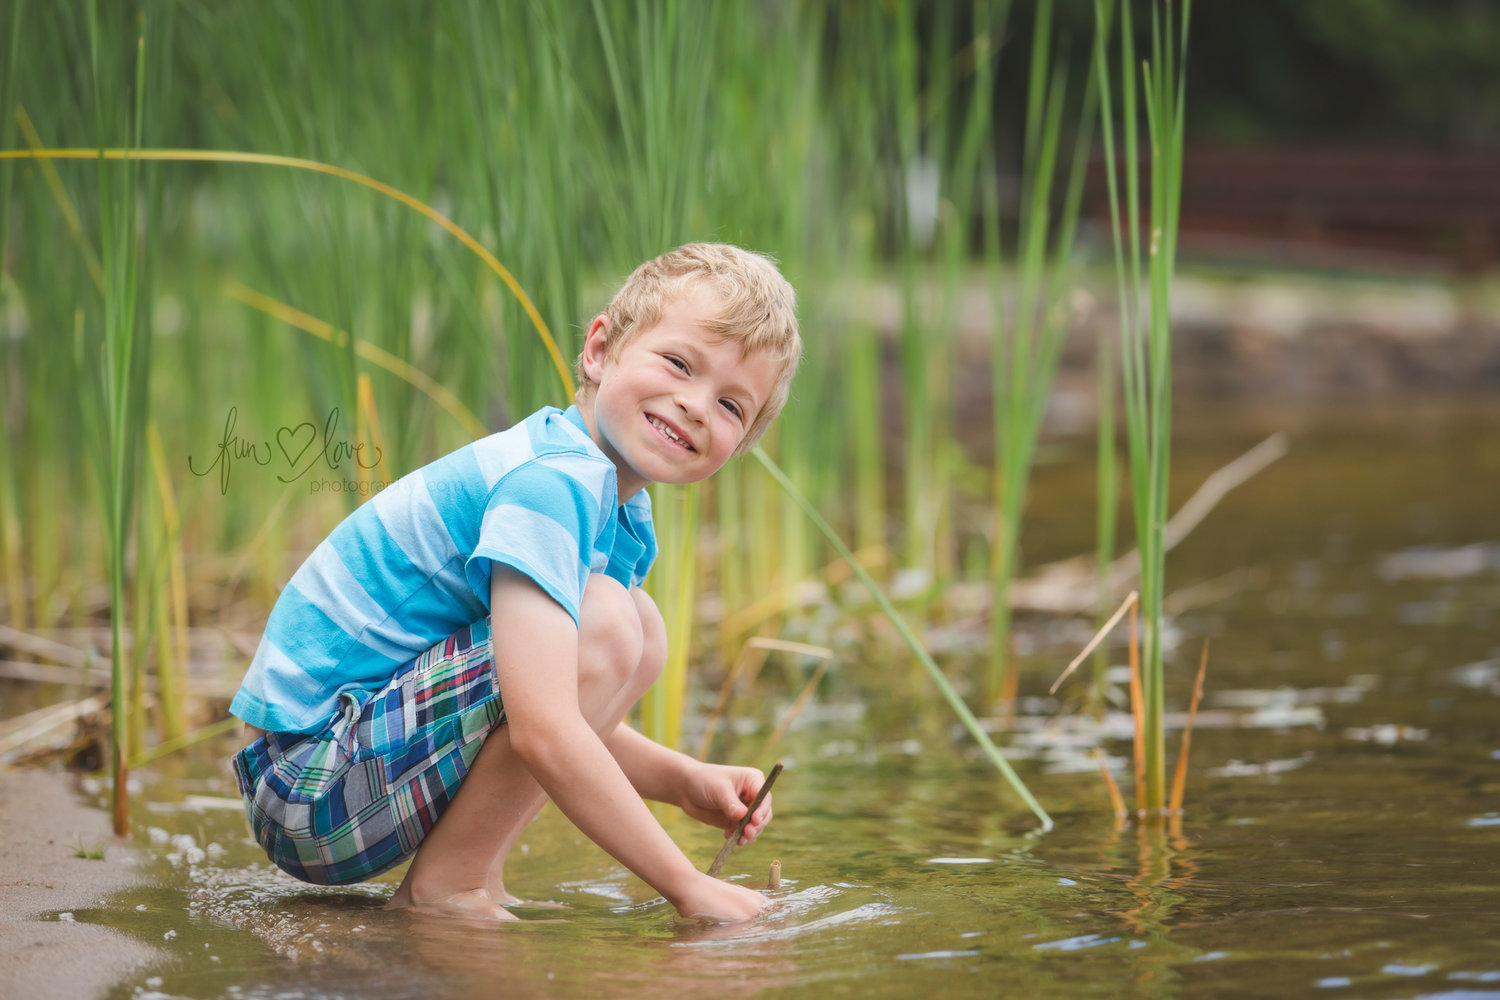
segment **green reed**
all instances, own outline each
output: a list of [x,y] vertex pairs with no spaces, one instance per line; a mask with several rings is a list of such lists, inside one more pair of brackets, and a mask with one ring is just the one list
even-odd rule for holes
[[[0,582],[14,627],[27,628],[29,623],[29,606],[23,569],[23,551],[19,486],[19,464],[15,459],[10,435],[0,426]],[[14,133],[14,117],[6,111],[16,105],[23,0],[14,0],[4,39],[6,56],[4,70],[0,77],[0,149],[12,147]],[[11,208],[11,193],[15,167],[13,161],[2,161],[0,165],[0,257],[8,243]],[[0,265],[0,314],[4,313],[10,303],[12,292],[4,267]],[[21,369],[6,350],[5,371],[10,372]]]
[[[101,153],[97,167],[99,199],[100,259],[104,283],[101,387],[103,398],[103,480],[108,544],[111,644],[111,758],[113,762],[113,822],[116,835],[124,835],[129,829],[127,766],[130,750],[128,735],[130,708],[138,704],[141,685],[139,662],[125,650],[121,631],[126,610],[127,560],[134,535],[135,493],[139,477],[139,443],[146,420],[146,391],[149,368],[149,329],[140,329],[141,257],[137,232],[137,202],[141,194],[141,168],[133,161],[120,171],[111,171],[101,155],[115,126],[105,92],[108,71],[101,64],[110,54],[101,55],[101,46],[109,44],[100,25],[98,0],[89,6],[89,31],[97,136]],[[145,38],[142,34],[136,50],[133,112],[126,118],[134,148],[141,148],[146,83]]]
[[[1046,403],[1052,391],[1067,332],[1066,300],[1096,97],[1095,77],[1090,73],[1078,114],[1080,125],[1064,174],[1063,126],[1067,113],[1066,68],[1053,52],[1057,45],[1051,27],[1052,3],[1044,0],[1037,5],[1031,47],[1022,161],[1023,192],[1014,264],[1013,303],[1004,302],[998,212],[992,196],[984,205],[987,262],[995,298],[994,312],[1000,319],[992,349],[995,489],[990,577],[993,593],[988,693],[991,699],[1005,699],[1014,682],[1014,666],[1010,661],[1011,622],[1010,587],[1020,565],[1021,531],[1029,479],[1040,436]],[[1061,210],[1054,207],[1054,186],[1062,177]]]
[[[1187,38],[1192,0],[1182,1],[1180,19],[1174,24],[1171,0],[1152,4],[1151,54],[1141,70],[1141,93],[1149,139],[1149,213],[1145,221],[1146,267],[1143,289],[1139,120],[1131,2],[1123,0],[1121,11],[1119,80],[1123,157],[1116,159],[1108,56],[1103,32],[1095,42],[1095,61],[1099,71],[1104,148],[1109,170],[1109,189],[1121,318],[1121,353],[1130,477],[1137,545],[1140,552],[1140,591],[1144,630],[1141,672],[1144,775],[1138,775],[1138,807],[1146,815],[1160,815],[1167,807],[1163,718],[1164,678],[1161,632],[1171,431],[1171,345],[1170,300],[1175,263],[1181,186]],[[1111,12],[1107,0],[1096,0],[1096,19],[1107,26]],[[1122,213],[1116,172],[1123,164],[1125,205]]]

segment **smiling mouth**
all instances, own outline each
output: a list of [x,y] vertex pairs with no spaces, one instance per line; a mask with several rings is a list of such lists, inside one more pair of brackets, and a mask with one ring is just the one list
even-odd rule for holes
[[658,418],[648,414],[646,419],[663,437],[673,444],[690,452],[696,452],[691,444],[682,438],[666,424]]

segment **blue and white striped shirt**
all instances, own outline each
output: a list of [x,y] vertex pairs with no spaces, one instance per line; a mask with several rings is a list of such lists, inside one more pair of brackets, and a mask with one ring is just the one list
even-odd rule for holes
[[578,409],[545,407],[510,429],[476,441],[400,479],[355,510],[308,556],[277,600],[246,677],[231,705],[231,713],[261,729],[285,732],[314,732],[333,716],[344,691],[362,695],[382,687],[400,666],[489,612],[491,562],[512,566],[532,579],[577,620],[588,575],[604,572],[627,587],[641,584],[657,553],[649,498],[645,490],[619,505],[615,467],[590,438]]

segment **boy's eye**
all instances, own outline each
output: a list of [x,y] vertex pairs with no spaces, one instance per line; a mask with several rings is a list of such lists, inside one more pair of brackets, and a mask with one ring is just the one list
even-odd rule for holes
[[683,371],[687,371],[687,365],[682,359],[674,355],[665,355],[666,360],[675,367]]
[[726,398],[721,400],[721,404],[734,416],[743,420],[743,412],[738,403],[731,399]]

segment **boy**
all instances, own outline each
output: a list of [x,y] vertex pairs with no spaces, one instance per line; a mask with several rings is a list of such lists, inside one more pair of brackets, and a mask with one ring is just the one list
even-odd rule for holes
[[[544,408],[509,430],[480,440],[394,483],[355,511],[310,555],[279,598],[232,710],[254,738],[233,760],[254,833],[274,863],[303,880],[334,885],[368,879],[416,854],[389,906],[499,920],[513,919],[502,876],[507,853],[548,798],[593,840],[690,917],[728,922],[750,919],[768,903],[761,894],[699,873],[652,816],[643,799],[671,802],[702,822],[729,830],[744,814],[764,779],[756,769],[704,764],[646,739],[621,721],[665,665],[666,637],[661,616],[640,585],[656,554],[646,484],[699,482],[755,443],[785,403],[800,353],[793,290],[768,259],[732,246],[690,243],[640,266],[590,326],[577,367],[581,387],[567,412]],[[768,796],[740,841],[753,842],[772,817]]]

